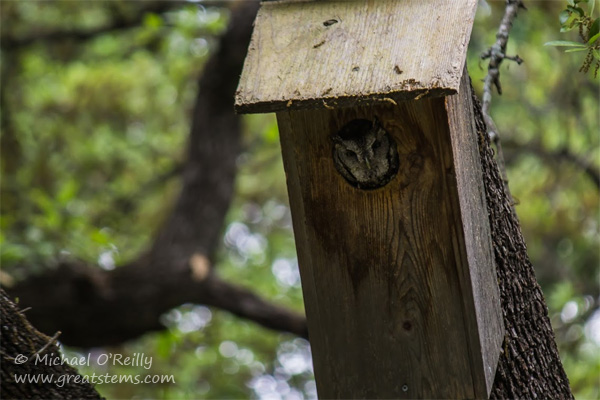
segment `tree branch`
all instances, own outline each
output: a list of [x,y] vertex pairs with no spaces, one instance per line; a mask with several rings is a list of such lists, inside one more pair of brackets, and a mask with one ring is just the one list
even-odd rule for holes
[[139,201],[153,192],[158,190],[166,184],[172,179],[181,176],[184,169],[183,164],[176,164],[170,169],[162,174],[156,176],[144,183],[142,185],[136,192],[130,195],[126,195],[116,198],[114,202],[110,204],[106,204],[104,210],[98,213],[96,220],[99,221],[104,219],[108,213],[112,213],[116,210],[122,214],[125,215],[135,210],[138,205]]
[[11,295],[19,297],[21,306],[28,307],[27,316],[38,329],[49,334],[58,329],[62,330],[61,341],[68,345],[82,348],[116,345],[136,338],[146,333],[166,329],[159,320],[163,314],[173,308],[186,303],[202,304],[219,308],[273,330],[289,332],[307,338],[307,329],[304,316],[268,302],[247,289],[231,284],[220,279],[212,272],[207,258],[196,253],[185,265],[174,268],[170,265],[163,265],[161,269],[148,266],[152,261],[146,257],[141,258],[135,263],[107,271],[75,261],[66,262],[38,277],[32,277],[10,290]]
[[481,55],[481,59],[490,59],[488,67],[488,73],[484,81],[482,104],[482,112],[488,131],[491,140],[496,142],[498,134],[496,126],[491,117],[489,112],[492,98],[493,85],[497,88],[498,94],[502,94],[500,79],[500,72],[499,67],[504,59],[508,59],[516,62],[520,64],[524,61],[517,55],[513,57],[505,55],[508,39],[513,20],[516,18],[519,8],[526,9],[522,0],[506,0],[506,6],[505,13],[501,21],[496,37],[496,42],[485,52]]
[[259,297],[254,293],[250,291],[230,284],[215,277],[210,280],[210,290],[206,291],[210,293],[210,300],[205,301],[204,304],[212,306],[228,311],[237,316],[243,318],[253,321],[265,327],[273,330],[289,332],[308,339],[308,333],[305,316],[269,303]]
[[[496,37],[496,42],[485,52],[481,55],[481,59],[490,59],[488,66],[488,73],[484,80],[484,84],[482,100],[482,113],[485,124],[487,128],[487,133],[491,140],[496,146],[498,166],[504,183],[504,189],[508,197],[512,199],[508,183],[502,147],[496,126],[490,114],[493,86],[497,88],[498,94],[502,94],[500,79],[500,65],[505,58],[521,64],[523,61],[518,55],[514,56],[507,56],[505,52],[513,20],[516,18],[519,8],[526,9],[522,0],[506,0],[506,6],[505,13],[501,21]],[[510,200],[513,204],[511,208],[512,213],[516,216],[516,211],[514,210],[514,200]]]

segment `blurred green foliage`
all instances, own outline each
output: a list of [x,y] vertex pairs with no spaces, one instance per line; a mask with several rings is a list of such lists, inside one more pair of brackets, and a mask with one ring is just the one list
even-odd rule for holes
[[594,18],[594,8],[597,0],[568,0],[566,8],[560,13],[559,18],[561,25],[560,32],[568,32],[575,29],[578,29],[580,41],[565,41],[561,40],[548,42],[544,45],[563,47],[568,47],[565,53],[580,52],[585,51],[586,55],[579,71],[587,73],[594,64],[594,75],[596,78],[600,65],[600,18]]
[[[50,44],[43,42],[2,53],[2,155],[0,259],[4,271],[17,280],[51,267],[64,257],[76,257],[110,269],[135,257],[145,247],[168,213],[179,188],[178,169],[183,160],[197,78],[228,20],[228,10],[189,4],[160,15],[146,12],[139,27],[105,33],[86,41],[68,40]],[[556,154],[565,149],[596,169],[600,166],[598,86],[589,75],[578,74],[579,61],[543,44],[557,36],[561,2],[527,2],[528,11],[520,13],[511,33],[508,54],[518,53],[526,61],[521,67],[506,61],[502,68],[503,96],[494,96],[492,112],[504,143],[510,184],[530,255],[547,300],[560,349],[576,398],[598,398],[600,367],[599,259],[599,189],[580,167]],[[111,353],[126,354],[142,353],[154,359],[151,370],[140,367],[102,366],[82,368],[83,373],[140,374],[173,374],[177,384],[107,384],[96,386],[106,398],[315,398],[308,342],[290,335],[271,332],[223,312],[198,305],[184,305],[164,316],[166,330],[114,348],[93,350],[94,354]],[[274,302],[302,311],[303,306],[277,130],[273,116],[253,116],[245,118],[244,151],[238,160],[237,192],[226,225],[216,264],[222,277],[250,288]],[[19,36],[69,29],[94,29],[111,23],[115,16],[133,14],[144,2],[1,1],[0,6],[2,35]],[[481,2],[469,50],[468,67],[478,92],[486,70],[478,55],[492,45],[505,2]]]

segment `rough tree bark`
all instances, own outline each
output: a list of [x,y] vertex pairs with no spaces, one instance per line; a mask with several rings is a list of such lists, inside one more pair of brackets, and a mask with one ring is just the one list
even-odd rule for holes
[[506,334],[491,395],[492,399],[539,398],[569,399],[573,398],[566,375],[559,356],[545,301],[540,287],[536,280],[533,267],[529,259],[519,223],[512,211],[511,202],[504,190],[504,183],[497,166],[487,133],[479,101],[473,93],[474,112],[477,129],[487,203]]
[[[16,305],[12,303],[4,291],[0,289],[0,309],[1,313],[0,326],[0,334],[1,346],[0,346],[2,394],[2,399],[44,399],[53,398],[76,399],[102,399],[90,383],[85,382],[75,369],[66,364],[48,365],[50,362],[42,361],[44,357],[57,358],[60,354],[56,341],[56,337],[51,338],[44,335],[31,326],[25,317],[24,312],[18,309]],[[44,383],[32,384],[16,382],[15,377],[19,378],[34,377],[53,377],[58,383]]]

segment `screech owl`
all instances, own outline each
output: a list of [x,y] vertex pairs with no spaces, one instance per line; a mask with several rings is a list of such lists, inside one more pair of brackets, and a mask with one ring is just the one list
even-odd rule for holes
[[382,187],[392,180],[398,171],[399,163],[397,147],[395,142],[375,116],[374,121],[363,119],[356,119],[348,123],[338,132],[331,136],[333,143],[333,158],[336,169],[351,185],[360,189],[374,189]]

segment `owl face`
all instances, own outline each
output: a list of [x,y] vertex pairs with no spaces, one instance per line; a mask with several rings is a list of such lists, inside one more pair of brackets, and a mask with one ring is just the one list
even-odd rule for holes
[[398,156],[396,144],[392,138],[384,129],[376,117],[373,121],[362,119],[357,119],[348,123],[337,133],[332,136],[334,165],[338,171],[351,185],[361,189],[374,189],[384,186],[396,175],[398,168]]

